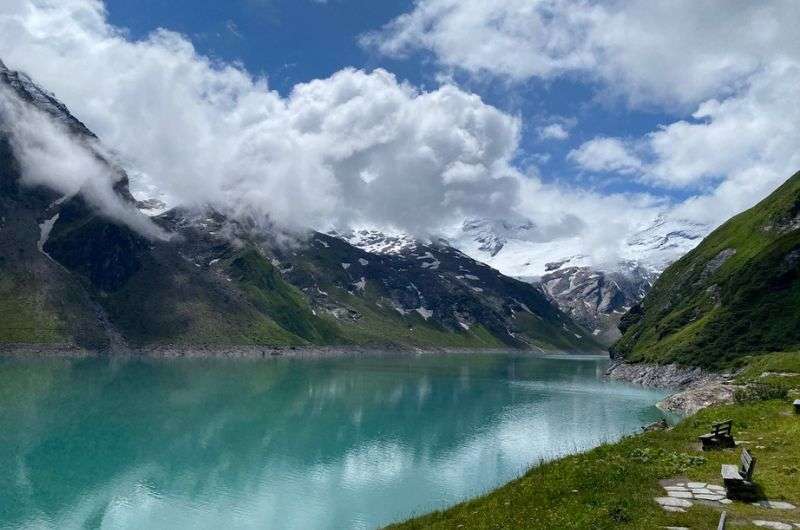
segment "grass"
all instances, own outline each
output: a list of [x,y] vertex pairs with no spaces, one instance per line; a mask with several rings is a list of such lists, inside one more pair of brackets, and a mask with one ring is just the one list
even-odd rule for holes
[[21,288],[21,283],[18,277],[13,277],[0,271],[0,332],[0,343],[26,343],[49,344],[67,342],[64,323],[58,318],[55,311],[50,308],[43,294],[32,289]]
[[[607,444],[588,452],[541,464],[518,479],[484,496],[443,511],[426,515],[391,527],[399,529],[515,529],[640,529],[670,526],[697,528],[715,528],[722,509],[697,503],[685,513],[666,513],[652,499],[666,494],[659,484],[660,479],[681,478],[721,485],[720,465],[738,463],[740,449],[701,453],[696,444],[697,436],[707,432],[712,422],[733,419],[735,437],[758,458],[755,479],[765,496],[773,500],[786,500],[800,507],[800,417],[791,413],[792,392],[787,399],[741,403],[706,409],[682,421],[674,429],[628,437],[614,444]],[[756,528],[749,523],[755,518],[800,523],[800,510],[786,512],[766,509],[739,502],[727,506],[729,527]],[[764,380],[760,376],[763,371],[800,372],[800,353],[784,353],[757,358],[743,373],[743,381]],[[799,392],[800,378],[784,377],[795,382],[793,392]]]

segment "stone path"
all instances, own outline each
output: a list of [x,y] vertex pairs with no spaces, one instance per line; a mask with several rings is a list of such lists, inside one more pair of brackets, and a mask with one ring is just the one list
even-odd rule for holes
[[800,524],[795,523],[793,524],[786,523],[774,521],[756,520],[751,521],[755,526],[777,530],[795,530],[796,528],[800,528]]
[[722,505],[730,504],[732,501],[727,499],[724,487],[703,482],[679,482],[671,485],[664,486],[667,496],[655,498],[655,501],[667,511],[674,512],[684,512],[686,508],[693,506],[693,500],[698,500],[718,503]]
[[[653,499],[666,511],[682,513],[693,506],[695,501],[703,501],[725,505],[732,504],[731,500],[727,499],[725,490],[723,486],[701,482],[673,482],[669,481],[663,487],[667,495]],[[762,520],[753,520],[752,523],[756,526],[776,530],[793,530],[800,529],[800,523],[787,523],[778,521]],[[796,510],[796,506],[788,502],[780,501],[762,500],[751,504],[755,506],[773,510]],[[666,527],[670,529],[677,529],[681,527]]]
[[772,509],[781,510],[793,510],[797,507],[788,502],[778,501],[763,500],[753,503],[754,507],[755,506]]

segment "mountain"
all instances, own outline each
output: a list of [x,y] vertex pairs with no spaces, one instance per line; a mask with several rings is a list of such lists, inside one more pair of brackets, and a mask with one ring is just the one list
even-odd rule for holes
[[564,230],[564,234],[554,233],[540,233],[533,222],[523,219],[506,220],[500,219],[471,219],[464,222],[460,231],[450,238],[452,244],[467,254],[486,263],[511,276],[535,280],[562,267],[573,268],[591,267],[596,270],[610,272],[623,272],[631,269],[631,264],[658,273],[696,246],[709,231],[709,226],[682,219],[675,219],[662,214],[641,227],[625,241],[619,251],[619,261],[610,263],[595,263],[585,252],[585,243],[580,237],[570,237],[571,230]]
[[621,337],[618,327],[621,317],[647,294],[657,277],[656,273],[635,263],[629,263],[627,267],[614,271],[607,272],[587,267],[557,267],[554,271],[544,275],[538,282],[553,301],[578,324],[592,331],[594,337],[603,344],[610,345]]
[[541,286],[544,291],[559,308],[571,316],[577,323],[590,330],[599,342],[609,346],[621,336],[618,327],[621,316],[644,297],[661,271],[695,246],[709,230],[705,225],[660,215],[643,226],[624,242],[616,262],[598,264],[583,252],[585,243],[578,237],[558,238],[558,234],[541,234],[530,220],[473,219],[464,222],[461,231],[454,239],[454,245],[473,257],[488,263],[505,273]]
[[[265,348],[315,346],[513,348],[596,352],[600,347],[589,334],[551,303],[539,288],[504,275],[443,242],[398,241],[390,253],[360,249],[341,236],[313,232],[288,240],[249,220],[232,218],[211,208],[164,210],[155,200],[136,201],[130,193],[128,175],[107,155],[96,137],[59,102],[24,75],[0,67],[0,96],[13,98],[48,115],[101,164],[113,185],[113,197],[133,218],[123,222],[98,210],[88,187],[67,196],[23,179],[23,166],[15,149],[13,118],[0,107],[0,346],[26,345],[108,351],[166,348],[261,346]],[[169,237],[150,237],[131,227],[145,224],[147,218]]]
[[664,271],[646,298],[623,317],[620,327],[623,335],[613,348],[614,355],[629,361],[677,362],[683,364],[717,368],[733,364],[744,355],[800,348],[800,172],[752,209],[734,217],[704,239],[700,245]]
[[[589,257],[578,253],[580,242],[568,240],[575,244],[574,254],[565,256],[564,249],[571,247],[560,242],[535,243],[530,240],[537,228],[531,221],[519,218],[511,220],[474,219],[464,222],[461,234],[453,240],[438,239],[439,244],[452,245],[478,261],[487,260],[507,268],[506,273],[537,271],[535,276],[518,276],[522,279],[540,288],[550,300],[577,323],[589,331],[599,343],[609,347],[621,336],[618,327],[621,316],[645,296],[664,266],[695,245],[705,227],[687,222],[670,221],[660,216],[627,241],[630,256],[639,254],[649,261],[625,260],[599,267],[592,265]],[[402,253],[417,246],[420,240],[405,233],[388,233],[372,229],[362,229],[333,234],[364,250],[386,254]],[[512,264],[518,252],[521,267]],[[558,260],[551,262],[543,261],[560,255]]]

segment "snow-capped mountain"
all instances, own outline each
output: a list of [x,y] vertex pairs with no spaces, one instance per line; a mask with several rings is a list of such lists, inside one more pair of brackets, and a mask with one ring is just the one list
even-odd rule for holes
[[[623,243],[617,260],[604,264],[595,263],[585,252],[585,242],[579,236],[538,242],[537,226],[529,220],[473,219],[465,221],[453,238],[436,240],[438,245],[454,247],[473,259],[484,262],[504,274],[538,284],[549,298],[578,323],[592,332],[598,341],[609,344],[619,337],[617,326],[621,315],[645,296],[662,270],[694,247],[709,230],[708,226],[660,215],[644,225]],[[403,255],[432,242],[415,238],[407,234],[365,229],[332,234],[359,248],[373,253]]]
[[647,294],[661,271],[696,246],[709,231],[709,226],[661,215],[644,225],[622,244],[617,260],[607,263],[598,263],[585,253],[585,242],[579,237],[564,238],[551,241],[534,241],[535,229],[533,223],[510,223],[494,220],[470,220],[464,223],[460,234],[454,239],[453,244],[469,255],[485,262],[506,274],[540,284],[545,293],[565,312],[571,315],[576,322],[591,330],[599,341],[609,344],[619,337],[617,325],[622,314],[639,301]]
[[682,219],[674,219],[661,214],[651,223],[637,232],[626,241],[623,258],[638,261],[660,272],[668,266],[698,245],[711,230],[711,226]]
[[509,240],[526,240],[529,233],[536,227],[531,221],[523,219],[513,222],[507,220],[487,219],[472,219],[464,222],[463,231],[471,236],[474,242],[478,244],[477,249],[494,257],[508,244]]
[[659,272],[697,245],[709,231],[710,227],[689,221],[669,218],[664,215],[660,215],[649,223],[643,226],[623,243],[618,253],[618,263],[597,263],[587,254],[585,241],[580,237],[538,240],[533,222],[511,222],[487,219],[465,221],[460,231],[451,240],[452,244],[467,254],[483,261],[504,273],[516,277],[534,280],[563,267],[591,267],[614,271],[627,269],[629,261],[655,272]]
[[544,292],[578,323],[584,327],[591,330],[597,341],[606,344],[611,344],[621,335],[617,327],[622,316],[648,293],[657,277],[656,273],[635,263],[630,262],[621,266],[620,270],[607,272],[593,269],[589,267],[561,267],[543,276],[539,281]]
[[412,251],[423,243],[429,243],[429,241],[424,242],[405,233],[391,233],[373,229],[359,229],[355,230],[329,231],[329,235],[339,238],[360,249],[371,253],[389,255],[396,254],[401,254]]

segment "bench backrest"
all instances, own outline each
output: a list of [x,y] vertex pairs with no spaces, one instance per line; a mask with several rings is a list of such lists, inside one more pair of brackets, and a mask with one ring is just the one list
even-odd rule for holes
[[716,423],[712,425],[713,434],[716,436],[730,436],[732,427],[732,420],[727,420],[727,421]]
[[749,481],[752,477],[756,463],[756,459],[751,455],[747,449],[743,449],[741,455],[741,463],[740,474],[745,480]]

